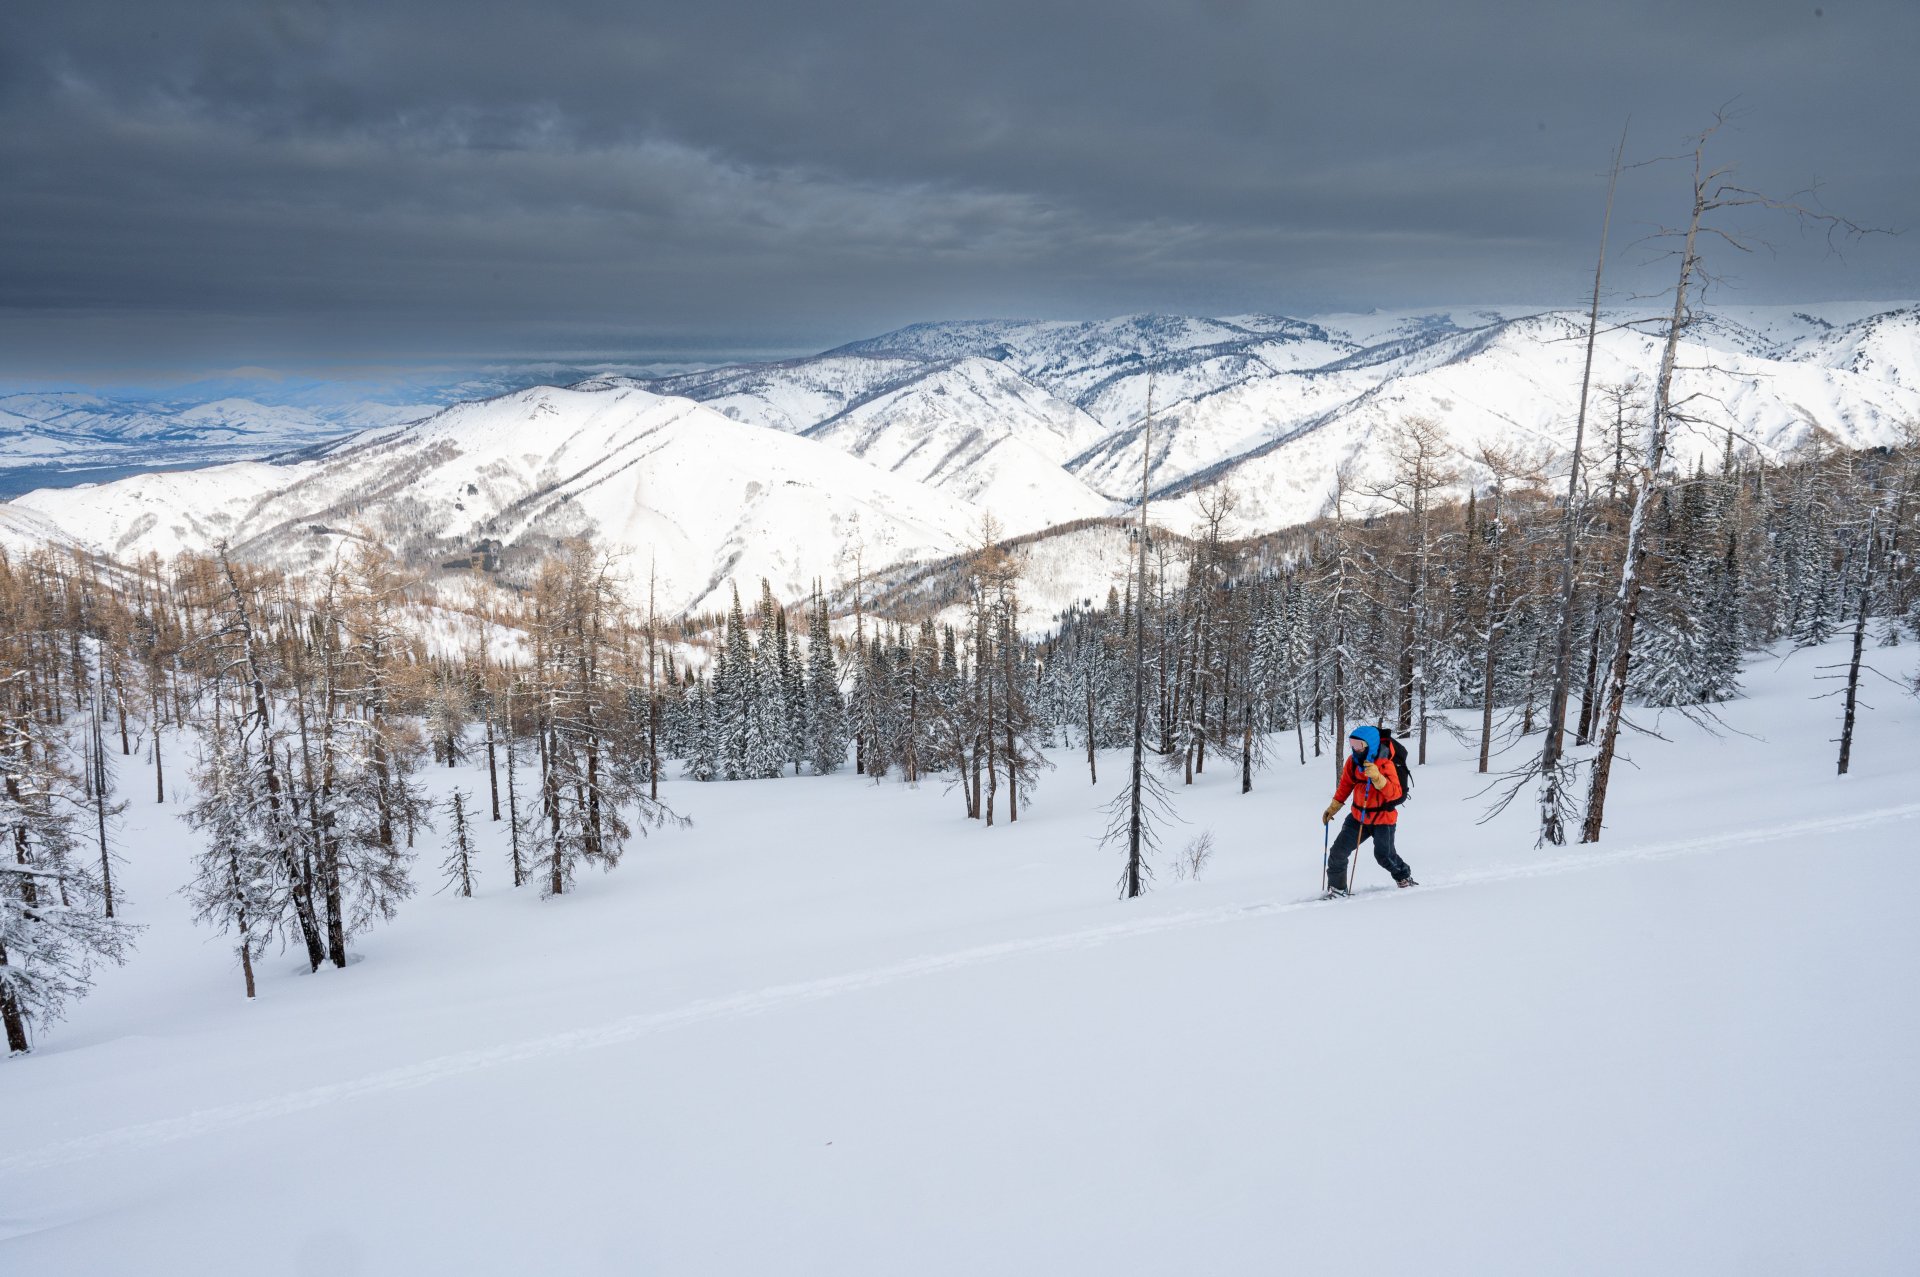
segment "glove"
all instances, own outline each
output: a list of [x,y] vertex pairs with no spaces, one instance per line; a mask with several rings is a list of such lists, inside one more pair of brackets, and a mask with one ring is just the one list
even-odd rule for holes
[[1384,788],[1386,783],[1384,775],[1374,762],[1369,761],[1364,768],[1364,773],[1368,779],[1375,787]]
[[1344,805],[1340,800],[1334,800],[1325,810],[1323,814],[1323,824],[1328,824],[1342,809]]

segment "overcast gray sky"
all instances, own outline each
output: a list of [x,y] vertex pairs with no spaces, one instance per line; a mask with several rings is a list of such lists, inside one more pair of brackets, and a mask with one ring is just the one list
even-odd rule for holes
[[[1818,180],[1827,206],[1877,227],[1909,226],[1920,203],[1920,5],[1913,1],[1447,4],[1410,0],[1309,5],[1246,0],[960,3],[235,0],[12,0],[0,15],[0,372],[21,376],[192,367],[585,353],[663,359],[819,348],[921,319],[994,316],[1089,317],[1144,310],[1295,313],[1463,302],[1578,303],[1591,271],[1608,151],[1631,113],[1630,159],[1671,151],[1729,101],[1743,113],[1715,150],[1750,185],[1788,193]],[[1778,251],[1717,257],[1746,303],[1920,296],[1920,235],[1872,238],[1833,260],[1785,219],[1762,224]],[[1617,255],[1646,224],[1684,215],[1685,174],[1645,168],[1625,180]]]

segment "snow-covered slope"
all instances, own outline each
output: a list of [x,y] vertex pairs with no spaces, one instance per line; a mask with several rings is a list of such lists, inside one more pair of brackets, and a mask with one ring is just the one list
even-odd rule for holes
[[64,548],[78,545],[57,524],[32,509],[11,502],[0,502],[0,549],[17,554],[48,548]]
[[991,360],[965,357],[943,365],[898,389],[863,401],[808,431],[809,437],[968,501],[991,513],[1007,533],[1014,534],[1108,512],[1112,504],[1065,470],[1063,463],[1102,436],[1101,425],[1075,406],[1050,395]]
[[803,432],[863,402],[924,375],[930,362],[919,356],[851,353],[762,365],[734,366],[637,382],[655,393],[695,399],[737,420],[797,433]]
[[803,596],[816,576],[833,585],[853,574],[856,553],[878,564],[953,553],[978,533],[977,509],[809,440],[732,420],[703,406],[619,384],[598,389],[536,388],[449,409],[423,423],[359,435],[314,459],[290,465],[238,464],[185,473],[140,476],[111,484],[31,494],[17,501],[78,539],[122,557],[230,542],[236,552],[297,568],[332,554],[340,534],[371,534],[418,562],[437,562],[485,539],[534,550],[571,535],[590,535],[611,549],[629,552],[627,568],[642,589],[651,562],[663,607],[696,609],[723,604],[730,578],[750,585],[764,575],[788,599]]
[[[1244,795],[1237,767],[1212,765],[1175,794],[1153,891],[1116,901],[1117,853],[1098,844],[1127,756],[1056,751],[1013,822],[983,830],[937,782],[911,787],[855,775],[702,785],[669,774],[659,791],[693,826],[659,832],[558,900],[510,886],[504,822],[475,821],[481,873],[475,898],[432,892],[446,833],[421,830],[414,870],[425,884],[336,971],[281,954],[259,962],[259,998],[245,1001],[231,944],[191,922],[183,740],[166,733],[170,803],[156,805],[142,757],[107,753],[130,803],[117,876],[123,917],[145,926],[134,955],[21,1058],[0,1061],[0,1267],[9,1273],[710,1274],[1276,1274],[1888,1274],[1920,1272],[1920,1132],[1916,827],[1908,751],[1920,705],[1892,696],[1862,717],[1851,776],[1833,775],[1834,700],[1814,698],[1841,643],[1757,662],[1719,733],[1668,715],[1616,773],[1600,844],[1541,852],[1526,802],[1482,825],[1489,798],[1469,744],[1437,730],[1398,844],[1423,885],[1400,892],[1363,856],[1352,900],[1316,901],[1329,770],[1283,735]],[[421,776],[435,798],[488,791],[483,749]],[[1204,832],[1216,846],[1200,882],[1175,876],[1173,855]],[[1910,644],[1875,656],[1890,678],[1913,672]]]
[[[1188,411],[1202,423],[1229,421],[1246,436],[1266,413],[1265,440],[1177,479],[1178,466],[1161,467],[1162,495],[1190,494],[1225,483],[1239,498],[1239,517],[1257,530],[1288,526],[1326,513],[1339,469],[1346,467],[1352,492],[1382,483],[1391,468],[1390,439],[1398,425],[1417,416],[1438,423],[1452,448],[1464,484],[1485,481],[1482,449],[1500,449],[1551,467],[1571,449],[1584,351],[1585,322],[1567,312],[1521,318],[1429,341],[1374,367],[1277,378],[1199,403]],[[1820,429],[1850,447],[1893,443],[1920,414],[1920,392],[1893,379],[1817,361],[1739,353],[1720,331],[1715,346],[1690,339],[1682,342],[1674,393],[1690,420],[1675,431],[1671,460],[1682,468],[1721,456],[1731,429],[1736,447],[1775,457]],[[1662,340],[1655,334],[1620,326],[1606,332],[1596,348],[1595,386],[1641,388],[1628,401],[1630,450],[1640,437]],[[1306,385],[1330,391],[1315,411],[1295,411],[1282,397]],[[1589,409],[1593,443],[1613,429],[1609,410],[1598,395]],[[1137,448],[1120,459],[1137,471]],[[1192,434],[1197,423],[1186,419],[1175,426]],[[1353,378],[1345,385],[1328,385],[1328,378]],[[1373,382],[1349,398],[1346,389]]]
[[165,559],[187,550],[206,552],[222,541],[237,542],[250,533],[258,504],[287,482],[296,469],[257,462],[237,462],[189,471],[167,471],[138,475],[108,483],[35,491],[12,501],[4,508],[32,514],[70,539],[126,562],[154,553]]
[[[1229,320],[1143,314],[1095,322],[1029,321],[980,321],[916,325],[842,348],[840,352],[911,353],[942,361],[973,356],[994,359],[1055,395],[1086,408],[1111,430],[1131,420],[1144,400],[1144,381],[1149,371],[1168,386],[1155,391],[1161,405],[1204,389],[1218,389],[1247,377],[1285,368],[1317,366],[1350,353],[1355,347],[1311,322],[1276,316],[1244,316]],[[1130,394],[1121,388],[1138,378],[1142,387]]]
[[1910,391],[1920,391],[1920,307],[1911,307],[1896,312],[1867,316],[1843,325],[1836,325],[1799,341],[1792,352],[1793,359],[1857,373],[1874,379],[1886,381]]

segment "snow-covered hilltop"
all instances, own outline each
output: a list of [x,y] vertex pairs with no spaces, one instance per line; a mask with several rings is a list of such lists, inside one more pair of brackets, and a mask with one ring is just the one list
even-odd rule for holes
[[724,605],[728,580],[768,578],[789,598],[804,594],[814,576],[850,580],[859,554],[881,563],[953,553],[977,530],[971,506],[796,436],[737,422],[689,400],[660,397],[628,384],[578,389],[538,387],[451,408],[419,424],[363,433],[305,460],[279,465],[244,463],[29,494],[12,504],[121,558],[207,547],[223,539],[239,554],[295,567],[322,561],[347,537],[374,536],[420,564],[465,557],[482,542],[536,549],[582,533],[637,557],[625,566],[642,589],[651,563],[661,605],[673,611]]
[[[325,556],[341,535],[377,535],[423,564],[464,558],[481,542],[531,551],[578,532],[631,552],[634,576],[656,571],[663,607],[705,608],[723,601],[728,581],[768,577],[787,598],[870,571],[960,553],[978,541],[987,516],[1008,536],[1126,511],[1146,474],[1162,519],[1183,530],[1208,489],[1231,488],[1242,534],[1280,529],[1326,513],[1339,473],[1358,494],[1387,472],[1386,437],[1409,416],[1438,421],[1472,483],[1486,449],[1553,466],[1568,450],[1578,399],[1585,316],[1508,307],[1309,318],[1137,316],[1096,322],[972,321],[916,325],[808,358],[641,379],[611,374],[457,405],[409,425],[395,406],[365,408],[371,429],[328,444],[351,412],[263,407],[228,398],[142,417],[73,395],[14,395],[0,402],[0,436],[11,465],[86,460],[75,438],[110,437],[120,457],[139,439],[176,463],[281,453],[275,465],[255,461],[29,495],[17,501],[11,537],[64,537],[126,557],[231,543],[240,552],[296,566]],[[1675,438],[1674,465],[1720,455],[1731,430],[1737,447],[1777,454],[1824,430],[1845,446],[1890,443],[1920,419],[1920,307],[1855,304],[1723,309],[1701,317],[1683,342],[1676,394],[1693,420]],[[1638,423],[1657,356],[1659,326],[1610,315],[1596,351],[1596,412]]]

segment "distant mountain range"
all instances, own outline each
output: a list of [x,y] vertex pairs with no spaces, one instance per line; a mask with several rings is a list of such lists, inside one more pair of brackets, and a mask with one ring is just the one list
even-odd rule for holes
[[244,371],[161,388],[0,390],[0,498],[45,486],[61,487],[142,472],[272,457],[311,448],[365,429],[420,420],[451,405],[533,385],[568,384],[602,371],[594,367],[549,364],[485,369],[432,370],[385,376],[360,375],[339,379],[288,376],[268,370]]
[[[1457,451],[1464,485],[1484,476],[1483,448],[1564,462],[1577,403],[1586,319],[1570,312],[1485,308],[1307,318],[1138,316],[1096,322],[984,321],[920,324],[808,358],[657,376],[585,375],[567,388],[522,384],[492,398],[448,407],[368,401],[266,405],[236,398],[140,404],[63,394],[0,397],[0,454],[13,466],[155,465],[274,458],[30,494],[0,509],[0,540],[67,538],[123,555],[205,546],[224,538],[245,552],[294,564],[314,560],[340,535],[366,531],[425,561],[457,557],[483,538],[513,554],[579,531],[637,550],[642,584],[651,561],[665,607],[709,608],[764,574],[788,597],[868,571],[954,554],[980,538],[986,516],[1007,536],[1126,511],[1146,478],[1160,519],[1184,530],[1208,490],[1232,489],[1239,532],[1269,531],[1322,515],[1342,473],[1352,494],[1385,476],[1385,436],[1410,415],[1438,421]],[[1775,454],[1821,429],[1850,446],[1890,442],[1920,419],[1920,306],[1851,305],[1715,310],[1687,332],[1678,389],[1694,421],[1676,442],[1676,465],[1719,455],[1731,429],[1738,447]],[[1644,388],[1658,361],[1660,326],[1613,314],[1598,341],[1596,383]],[[1024,554],[1078,580],[1051,582],[1049,597],[1104,591],[1112,538],[1081,531],[1092,557],[1029,541]],[[1632,392],[1622,398],[1637,427],[1645,411]]]

